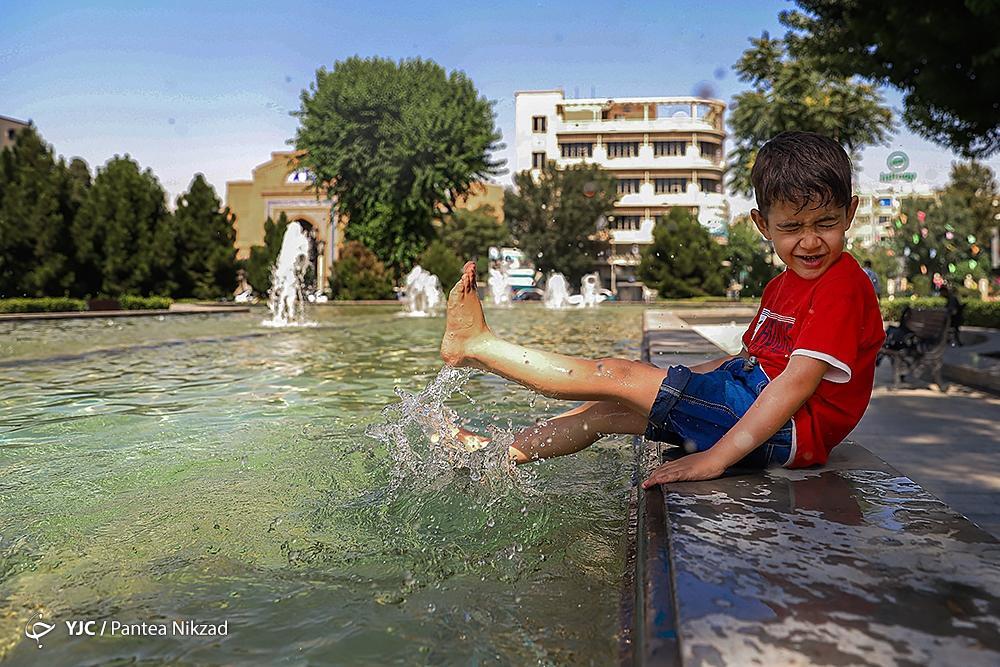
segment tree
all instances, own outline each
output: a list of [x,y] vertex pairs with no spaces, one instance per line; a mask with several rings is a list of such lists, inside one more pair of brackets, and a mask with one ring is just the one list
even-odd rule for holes
[[356,241],[347,241],[341,250],[339,261],[335,262],[329,282],[334,299],[343,300],[387,299],[394,297],[392,278],[381,261],[361,243]]
[[745,51],[734,67],[741,81],[751,84],[753,89],[734,95],[730,121],[735,147],[730,156],[730,191],[748,196],[752,193],[750,175],[759,147],[779,132],[789,130],[812,131],[829,136],[841,143],[852,157],[856,157],[863,146],[885,142],[894,128],[891,110],[884,106],[882,98],[873,86],[823,74],[814,69],[809,62],[788,56],[783,40],[770,39],[766,32],[758,39],[751,39],[751,48]]
[[741,293],[746,296],[760,296],[765,286],[780,271],[769,261],[771,254],[770,244],[761,235],[748,216],[741,216],[730,224],[728,230],[728,243],[724,248],[724,253],[730,263],[729,279],[734,280],[743,286]]
[[71,185],[71,173],[62,159],[56,159],[53,148],[42,139],[32,125],[18,134],[17,142],[0,155],[0,297],[31,296],[67,296],[72,289],[75,273],[73,238],[68,229],[77,208]]
[[1000,13],[995,2],[988,0],[943,3],[930,0],[911,0],[903,4],[868,1],[795,0],[801,9],[780,13],[782,23],[792,29],[787,38],[795,56],[809,59],[818,69],[840,77],[858,75],[876,84],[894,86],[904,94],[904,122],[917,134],[969,157],[985,157],[1000,150],[1000,51],[997,47],[997,36],[1000,32]]
[[512,242],[509,229],[495,218],[493,206],[484,205],[474,210],[456,209],[444,219],[441,231],[441,239],[463,262],[467,260],[476,260],[479,273],[485,273],[488,268],[488,248],[508,245]]
[[549,161],[535,180],[529,171],[522,171],[514,176],[515,190],[507,190],[504,202],[505,218],[512,234],[525,254],[534,262],[537,269],[546,274],[555,270],[565,275],[570,284],[578,284],[583,275],[592,271],[600,252],[607,244],[598,235],[598,221],[612,212],[617,195],[615,177],[593,164],[574,165],[565,169],[557,169],[554,162]]
[[264,245],[251,247],[250,254],[245,263],[246,278],[255,291],[259,294],[266,295],[270,292],[272,273],[280,251],[286,229],[289,223],[286,215],[283,211],[276,222],[269,218],[265,221],[264,230]]
[[660,296],[676,298],[699,296],[723,295],[726,287],[721,268],[724,251],[686,208],[675,207],[654,226],[653,243],[642,250],[638,273],[641,280],[659,291]]
[[435,238],[420,256],[417,263],[427,271],[437,276],[444,288],[448,289],[457,282],[461,275],[464,262],[462,256],[457,254],[443,241]]
[[998,197],[997,184],[990,169],[978,163],[961,164],[957,163],[952,166],[951,179],[936,200],[930,198],[910,200],[903,204],[902,213],[896,221],[892,249],[903,260],[907,277],[928,276],[938,273],[950,281],[961,283],[967,274],[977,278],[988,276],[991,268],[989,246],[994,214],[993,200]]
[[81,267],[80,288],[85,294],[117,296],[131,294],[168,296],[175,292],[173,263],[175,258],[175,231],[172,217],[166,207],[166,194],[155,176],[149,169],[141,171],[137,162],[126,156],[113,158],[99,171],[72,225],[72,232],[77,245],[77,259]]
[[294,144],[303,152],[300,163],[314,173],[317,190],[337,198],[339,209],[349,215],[346,238],[360,241],[398,272],[409,265],[435,234],[432,221],[441,207],[450,212],[458,198],[468,192],[472,184],[498,172],[503,163],[492,159],[489,153],[501,147],[493,116],[493,103],[479,96],[471,80],[463,72],[448,73],[434,62],[417,59],[394,62],[387,59],[354,57],[335,63],[333,70],[319,69],[309,91],[302,91],[300,110],[294,114],[301,120]]
[[214,188],[207,182],[202,174],[197,174],[192,181],[187,192],[177,198],[174,218],[177,235],[177,295],[204,299],[216,298],[230,294],[235,283],[236,262],[235,257],[235,231],[227,209],[223,210]]

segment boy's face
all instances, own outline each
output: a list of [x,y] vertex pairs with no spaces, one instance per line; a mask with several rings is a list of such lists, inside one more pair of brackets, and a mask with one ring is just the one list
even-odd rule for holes
[[846,208],[831,204],[820,207],[815,200],[803,207],[793,203],[781,201],[772,203],[766,218],[756,209],[751,210],[751,216],[760,233],[773,243],[775,251],[781,260],[800,277],[809,280],[818,278],[838,259],[844,248],[846,232],[852,223],[859,199],[855,195]]

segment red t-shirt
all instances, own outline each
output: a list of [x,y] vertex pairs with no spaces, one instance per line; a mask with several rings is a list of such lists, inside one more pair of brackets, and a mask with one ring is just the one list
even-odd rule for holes
[[773,379],[784,370],[791,355],[803,355],[829,363],[830,368],[814,393],[793,416],[792,456],[787,465],[793,468],[825,463],[831,450],[858,424],[870,400],[874,380],[875,358],[885,338],[878,302],[871,282],[853,257],[845,251],[819,278],[807,280],[787,269],[766,285],[757,315],[742,337],[744,347],[757,358],[768,377]]

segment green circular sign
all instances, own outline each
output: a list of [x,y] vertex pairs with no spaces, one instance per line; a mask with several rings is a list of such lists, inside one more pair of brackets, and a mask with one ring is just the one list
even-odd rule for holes
[[902,151],[895,151],[890,153],[886,162],[887,166],[891,172],[896,173],[905,171],[909,166],[909,159],[906,153]]

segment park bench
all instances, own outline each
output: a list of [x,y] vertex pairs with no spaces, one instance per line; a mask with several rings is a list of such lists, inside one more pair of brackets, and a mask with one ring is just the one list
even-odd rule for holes
[[950,324],[948,310],[941,308],[914,308],[906,307],[902,313],[898,327],[889,327],[885,344],[879,354],[879,362],[884,358],[890,359],[894,376],[893,387],[898,388],[904,376],[916,376],[927,370],[939,390],[943,389],[942,372],[944,350],[947,344],[947,333]]
[[[631,490],[625,572],[621,603],[619,655],[621,665],[734,665],[837,664],[1000,665],[1000,542],[861,446],[847,441],[834,449],[828,464],[818,469],[754,471],[731,469],[721,479]],[[643,358],[658,366],[696,362],[717,354],[688,328],[671,329],[669,321],[662,329],[644,327]],[[636,459],[633,481],[637,484],[661,461],[677,454],[676,447],[634,439]]]

